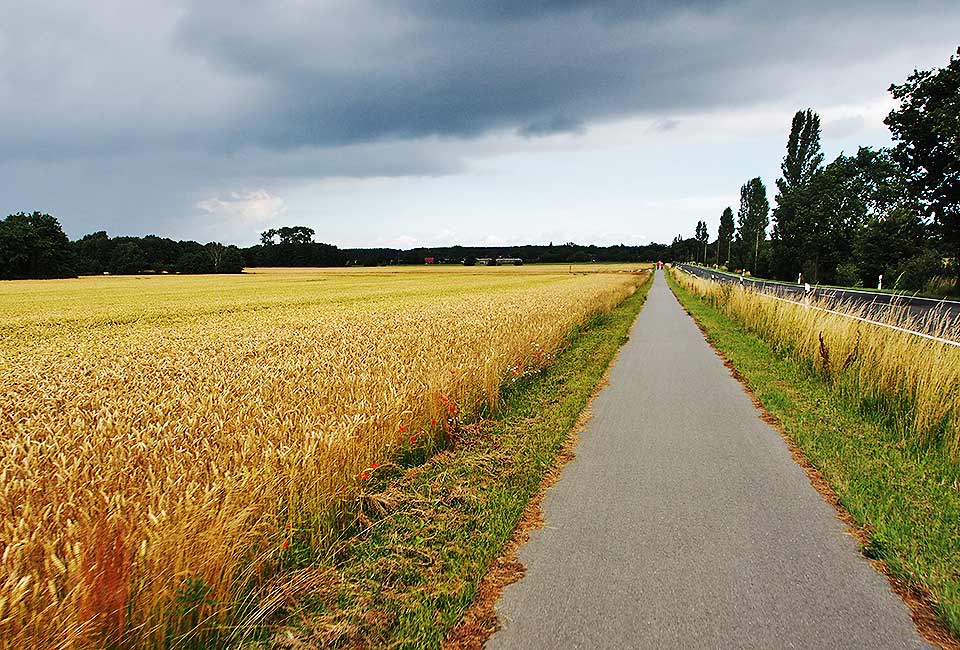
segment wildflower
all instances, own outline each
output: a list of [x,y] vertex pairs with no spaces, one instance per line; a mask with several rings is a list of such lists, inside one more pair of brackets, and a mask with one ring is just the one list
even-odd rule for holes
[[451,405],[449,408],[449,412],[452,414],[456,413],[455,412],[455,406]]
[[449,399],[443,395],[441,393],[440,398],[440,399],[444,404],[449,403]]
[[409,442],[412,444],[416,442],[416,436],[410,436]]
[[405,432],[406,431],[406,427],[405,426],[401,424],[398,428],[401,433]]
[[359,479],[362,481],[369,479],[370,475],[370,471],[364,471],[359,475]]
[[380,466],[376,463],[373,463],[371,466],[371,470],[377,470],[379,467]]
[[283,541],[282,548],[286,549],[288,548],[290,544],[290,540],[288,539],[286,539]]
[[435,427],[437,425],[437,421],[436,418],[431,418],[431,425]]

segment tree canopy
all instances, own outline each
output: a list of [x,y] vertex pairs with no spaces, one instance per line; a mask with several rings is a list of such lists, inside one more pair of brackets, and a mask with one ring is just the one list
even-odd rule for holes
[[57,219],[46,213],[34,212],[30,214],[21,212],[10,215],[0,222],[0,279],[59,278],[76,276],[76,267],[69,240]]
[[911,191],[935,225],[943,254],[956,259],[960,258],[960,47],[955,56],[950,57],[947,67],[913,72],[904,83],[891,85],[889,91],[900,106],[892,110],[885,120],[896,144],[892,155],[905,172]]

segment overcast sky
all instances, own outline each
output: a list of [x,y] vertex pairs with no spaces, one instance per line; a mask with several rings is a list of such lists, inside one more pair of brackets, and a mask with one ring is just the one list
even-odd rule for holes
[[792,113],[809,106],[821,114],[827,157],[890,142],[882,120],[892,106],[886,89],[915,69],[945,65],[960,43],[960,2],[833,2],[557,0],[136,0],[58,1],[0,0],[0,213],[41,210],[58,217],[71,238],[105,228],[111,235],[148,234],[250,245],[264,228],[301,224],[315,228],[317,239],[348,247],[567,242],[599,244],[669,242],[678,232],[690,237],[702,217],[714,232],[723,208],[737,203],[741,183],[759,174],[773,193]]

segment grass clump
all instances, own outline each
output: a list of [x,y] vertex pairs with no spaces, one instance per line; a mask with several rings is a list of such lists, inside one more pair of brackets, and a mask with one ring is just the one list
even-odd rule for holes
[[[818,308],[817,304],[806,306],[738,286],[713,282],[686,274],[674,273],[673,280],[728,316],[732,317],[779,350],[819,373],[843,396],[859,403],[863,412],[872,415],[880,414],[904,434],[926,444],[940,447],[956,458],[960,457],[960,347],[861,321],[846,315],[863,316],[864,307],[852,308],[830,304],[833,313]],[[949,318],[940,314],[939,335],[951,335]],[[901,320],[894,311],[888,317],[890,324],[909,327],[917,324]]]

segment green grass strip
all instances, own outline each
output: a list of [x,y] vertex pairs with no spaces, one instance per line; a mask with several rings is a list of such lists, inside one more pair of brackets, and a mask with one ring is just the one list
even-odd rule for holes
[[877,416],[865,415],[851,399],[841,397],[822,377],[774,350],[772,346],[673,281],[667,272],[668,283],[688,312],[698,321],[710,342],[734,365],[749,388],[835,490],[841,504],[869,536],[869,542],[863,550],[866,556],[884,561],[896,578],[928,595],[936,613],[955,637],[960,637],[960,466],[939,449],[919,444]]
[[379,469],[361,500],[364,527],[344,543],[321,586],[287,609],[287,625],[266,643],[299,647],[298,642],[329,647],[435,648],[469,608],[492,561],[502,553],[528,504],[534,496],[629,331],[644,302],[650,285],[648,281],[611,313],[600,316],[568,338],[567,347],[550,366],[538,374],[518,381],[505,391],[496,416],[461,431],[451,448],[434,455],[418,466],[405,469],[403,459]]

